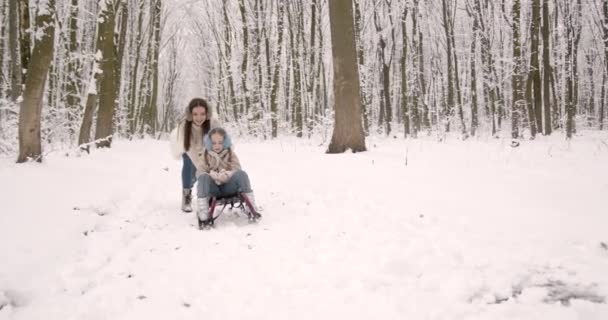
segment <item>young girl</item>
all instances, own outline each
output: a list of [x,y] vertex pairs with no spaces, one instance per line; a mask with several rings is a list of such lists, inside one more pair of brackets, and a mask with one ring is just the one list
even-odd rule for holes
[[181,175],[182,177],[182,210],[185,212],[192,212],[192,207],[191,202],[192,198],[191,191],[196,178],[196,169],[193,162],[196,158],[203,150],[203,137],[213,128],[219,127],[219,122],[211,117],[211,111],[206,101],[201,98],[195,98],[190,101],[185,112],[186,118],[171,132],[170,141],[172,155],[177,159],[182,159],[183,163]]
[[257,218],[261,217],[255,204],[255,200],[247,173],[241,169],[240,161],[232,149],[232,143],[230,138],[224,129],[220,128],[215,128],[210,130],[204,141],[205,150],[199,154],[198,160],[195,163],[197,167],[198,184],[197,215],[199,223],[199,227],[206,225],[210,222],[208,214],[209,210],[209,200],[213,197],[217,198],[226,196],[239,195],[246,203],[249,210],[250,217]]

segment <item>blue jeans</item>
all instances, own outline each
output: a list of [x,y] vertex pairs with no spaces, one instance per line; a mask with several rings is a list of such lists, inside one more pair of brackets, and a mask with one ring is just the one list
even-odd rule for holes
[[182,170],[182,187],[185,189],[190,189],[193,187],[194,183],[196,180],[196,168],[193,163],[192,161],[186,153],[182,154],[183,163]]
[[244,170],[237,170],[227,182],[220,185],[216,184],[209,174],[204,174],[198,177],[198,190],[197,194],[198,198],[222,197],[223,196],[233,195],[239,193],[248,193],[252,192],[248,175]]

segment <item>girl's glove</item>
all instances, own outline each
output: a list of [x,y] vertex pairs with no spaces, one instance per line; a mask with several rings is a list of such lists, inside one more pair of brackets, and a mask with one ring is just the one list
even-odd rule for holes
[[230,174],[228,171],[223,170],[221,171],[220,171],[218,175],[218,179],[221,183],[225,183],[229,180],[231,175]]
[[222,184],[222,182],[220,180],[220,173],[216,172],[218,171],[210,171],[209,173],[210,177],[211,177],[217,185]]

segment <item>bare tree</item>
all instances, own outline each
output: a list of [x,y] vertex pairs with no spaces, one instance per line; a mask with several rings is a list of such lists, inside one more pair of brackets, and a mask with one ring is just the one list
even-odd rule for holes
[[[7,48],[5,38],[6,40],[6,29],[7,21],[6,17],[8,17],[8,1],[2,1],[2,5],[0,8],[0,12],[3,18],[0,22],[0,99],[5,97],[5,84],[7,84],[7,76],[4,70],[5,54]],[[0,120],[2,119],[3,111],[0,111]]]
[[450,121],[454,113],[454,108],[457,104],[458,112],[462,136],[466,138],[467,134],[464,118],[460,88],[458,77],[458,61],[455,52],[454,20],[453,16],[454,4],[446,0],[442,0],[442,19],[447,44],[446,48],[447,52],[447,78],[448,94],[447,101],[448,107],[446,117],[448,118],[446,122],[446,131],[450,131]]
[[563,8],[564,12],[564,18],[566,23],[565,32],[566,49],[565,58],[565,76],[566,92],[565,96],[566,126],[566,134],[567,140],[571,138],[574,132],[575,128],[574,118],[575,114],[575,85],[576,85],[574,77],[575,43],[575,28],[573,20],[574,19],[570,3],[565,3]]
[[608,0],[603,0],[603,20],[602,29],[603,33],[604,53],[604,71],[602,84],[600,109],[599,116],[599,130],[603,130],[604,117],[606,106],[605,108],[606,98],[606,79],[608,76]]
[[550,20],[549,13],[549,0],[543,0],[542,13],[543,27],[542,25],[543,47],[543,95],[544,117],[544,134],[549,136],[552,132],[551,105],[550,90],[552,74],[552,68],[550,62],[551,57],[550,50],[550,35],[549,24]]
[[[408,52],[407,49],[408,45],[407,32],[406,24],[408,11],[407,6],[404,7],[401,19],[402,39],[402,53],[400,61],[401,87],[401,110],[403,114],[404,137],[406,137],[411,133],[410,118],[410,114],[408,108],[408,88],[407,83],[408,79],[407,74],[407,56]],[[414,131],[413,135],[415,138],[416,134]]]
[[25,162],[29,159],[34,159],[39,162],[42,162],[41,134],[40,135],[41,116],[46,78],[48,73],[48,69],[53,57],[55,25],[53,17],[55,13],[55,4],[54,0],[50,0],[42,5],[46,6],[36,18],[36,24],[37,34],[41,34],[40,38],[35,42],[31,65],[27,72],[25,87],[19,117],[19,153],[17,161],[19,164]]
[[391,134],[391,125],[393,113],[392,109],[390,76],[393,57],[394,57],[395,38],[391,8],[391,1],[382,0],[382,9],[386,5],[388,12],[387,16],[389,24],[387,28],[391,31],[390,36],[391,36],[390,43],[383,33],[385,26],[381,24],[377,10],[374,11],[374,22],[378,36],[377,53],[381,70],[382,86],[380,90],[381,99],[379,120],[379,125],[380,127],[384,126],[386,135]]
[[158,96],[158,61],[160,49],[160,26],[162,7],[161,0],[154,0],[150,6],[150,34],[148,51],[148,57],[147,61],[149,65],[149,79],[146,80],[150,83],[150,90],[146,95],[146,102],[144,105],[145,110],[144,117],[144,124],[148,134],[155,134],[158,120],[158,108],[157,104]]
[[[473,17],[473,27],[472,31],[473,33],[471,42],[470,63],[471,89],[471,136],[475,136],[479,124],[478,111],[478,102],[477,79],[477,41],[480,30],[480,19],[476,15],[480,9],[478,9],[474,12],[469,8],[467,9],[468,14]],[[478,4],[476,2],[475,6]]]
[[532,16],[531,31],[530,68],[529,77],[533,83],[533,100],[528,102],[533,104],[534,116],[536,122],[536,126],[535,128],[542,132],[543,127],[542,122],[542,100],[540,68],[539,51],[540,53],[540,40],[541,8],[541,4],[540,0],[532,0]]
[[98,22],[98,32],[97,51],[96,55],[100,56],[99,61],[100,68],[102,72],[99,76],[100,78],[98,99],[99,97],[99,107],[96,125],[95,139],[97,147],[111,147],[113,131],[113,121],[115,110],[117,92],[116,87],[116,58],[114,37],[115,19],[115,4],[114,0],[102,0]]
[[[353,0],[355,8],[355,32],[357,44],[357,59],[359,68],[360,80],[361,81],[360,86],[361,88],[365,88],[365,82],[366,74],[364,70],[365,66],[365,57],[364,42],[362,38],[362,20],[360,6],[360,2],[363,0]],[[364,132],[369,135],[369,131],[370,123],[367,107],[368,101],[370,100],[366,95],[366,90],[361,90],[361,103],[363,118]],[[320,32],[320,36],[322,35]]]
[[79,64],[80,66],[78,55],[79,47],[77,37],[78,29],[78,0],[71,0],[69,23],[69,40],[67,45],[68,53],[67,72],[66,99],[68,111],[67,113],[68,117],[70,135],[74,134],[75,130],[72,126],[72,124],[75,119],[75,114],[80,106],[80,88],[81,86],[79,72]]
[[141,56],[142,52],[143,39],[143,35],[144,1],[140,1],[138,9],[138,13],[137,24],[135,32],[135,37],[130,47],[134,49],[135,55],[133,58],[133,66],[130,73],[129,90],[129,97],[127,101],[128,106],[127,117],[129,125],[129,134],[136,134],[139,121],[139,106],[137,98],[137,89],[139,81],[138,80]]
[[278,38],[278,43],[277,48],[275,54],[275,58],[277,62],[274,66],[271,85],[272,85],[271,94],[271,103],[270,107],[271,115],[271,133],[273,138],[277,138],[278,122],[278,100],[279,78],[279,71],[281,68],[280,59],[282,50],[283,34],[283,28],[284,4],[282,0],[278,0],[278,22],[277,26]]
[[516,139],[520,137],[520,120],[522,104],[525,104],[522,94],[522,74],[523,62],[521,50],[520,27],[520,23],[521,9],[520,0],[514,0],[513,3],[512,15],[513,45],[513,57],[514,69],[512,75],[512,88],[513,100],[511,114],[511,119],[512,123],[511,132],[512,138]]
[[335,123],[332,137],[327,153],[342,153],[349,149],[355,152],[366,151],[365,140],[362,124],[359,85],[359,78],[357,64],[353,16],[353,5],[352,0],[330,0],[329,4],[330,10],[330,21],[334,75]]
[[239,0],[239,9],[241,17],[242,25],[243,49],[243,56],[241,66],[241,82],[242,88],[243,106],[241,109],[241,113],[247,114],[249,110],[250,106],[250,101],[249,92],[247,84],[248,77],[249,71],[249,32],[246,7],[246,0]]
[[[19,30],[20,44],[21,64],[21,68],[25,70],[29,69],[29,65],[31,57],[31,47],[30,24],[30,15],[29,0],[19,0]],[[22,83],[25,83],[26,77],[26,73],[21,72],[22,79]]]
[[18,19],[19,15],[19,11],[18,2],[13,0],[14,1],[9,1],[9,38],[10,68],[11,82],[10,97],[13,102],[16,102],[19,96],[21,96],[22,84],[22,72],[20,52],[19,31],[19,23]]

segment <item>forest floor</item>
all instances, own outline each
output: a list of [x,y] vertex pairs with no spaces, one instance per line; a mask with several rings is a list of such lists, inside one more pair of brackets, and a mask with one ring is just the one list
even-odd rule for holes
[[198,231],[194,214],[180,212],[180,162],[170,158],[166,140],[115,141],[113,148],[79,156],[71,152],[52,151],[42,163],[15,164],[13,158],[0,158],[0,319],[493,319],[608,319],[608,133],[584,132],[569,143],[560,135],[525,142],[513,149],[509,139],[449,139],[439,142],[432,137],[410,140],[371,137],[367,141],[368,152],[327,155],[319,139],[303,140],[285,138],[268,142],[236,138],[236,152],[249,176],[264,218],[253,225],[236,212],[224,212],[213,230]]

